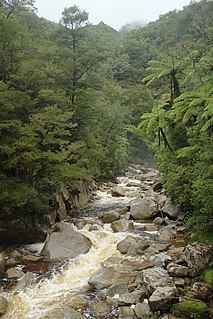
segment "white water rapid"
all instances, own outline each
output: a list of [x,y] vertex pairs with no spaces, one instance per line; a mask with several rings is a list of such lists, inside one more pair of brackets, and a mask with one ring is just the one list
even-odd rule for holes
[[43,280],[34,286],[30,287],[23,292],[21,291],[17,294],[5,294],[9,302],[9,308],[6,314],[1,318],[6,319],[35,319],[44,318],[51,311],[60,307],[60,304],[65,303],[67,299],[71,300],[72,296],[74,296],[83,289],[85,290],[89,288],[87,283],[89,278],[100,268],[101,263],[110,257],[121,255],[116,248],[118,242],[126,237],[128,233],[114,233],[109,225],[106,225],[105,229],[98,230],[92,232],[87,230],[87,227],[79,231],[90,239],[92,243],[92,247],[88,253],[84,255],[81,255],[74,260],[70,260],[69,264],[58,274],[54,274],[51,279],[47,279]]

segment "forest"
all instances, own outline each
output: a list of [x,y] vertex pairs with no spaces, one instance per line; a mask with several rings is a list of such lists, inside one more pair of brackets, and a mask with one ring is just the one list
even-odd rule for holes
[[58,24],[39,17],[36,12],[36,0],[0,0],[0,199],[0,219],[9,216],[46,215],[55,206],[55,192],[62,185],[71,190],[79,180],[85,181],[111,179],[115,176],[131,162],[141,163],[148,158],[148,150],[154,154],[157,167],[162,174],[162,181],[167,193],[175,204],[180,204],[183,211],[188,213],[186,225],[191,235],[200,240],[211,240],[213,201],[213,136],[213,51],[212,47],[213,33],[213,2],[209,0],[193,1],[181,11],[174,10],[163,15],[156,21],[135,29],[124,27],[118,32],[102,22],[97,25],[89,24],[89,13],[76,6],[65,8]]

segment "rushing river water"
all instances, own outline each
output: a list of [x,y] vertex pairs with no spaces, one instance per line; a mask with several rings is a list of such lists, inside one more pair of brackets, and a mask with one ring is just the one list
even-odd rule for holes
[[89,289],[88,280],[100,267],[101,263],[110,257],[119,255],[120,254],[116,248],[118,242],[126,237],[128,233],[114,233],[108,225],[104,228],[93,232],[87,230],[86,227],[80,231],[82,233],[90,239],[92,243],[92,247],[88,253],[84,255],[81,255],[74,260],[70,260],[69,264],[64,267],[59,274],[53,274],[52,278],[43,280],[34,286],[30,287],[23,292],[21,291],[17,294],[6,295],[9,301],[9,311],[2,317],[5,319],[19,319],[44,318],[51,310],[56,309],[63,303],[74,296],[80,291]]
[[[48,314],[67,302],[72,300],[77,295],[90,289],[88,283],[88,279],[100,268],[102,263],[111,257],[120,256],[120,253],[117,249],[117,244],[127,236],[128,232],[113,232],[109,224],[101,225],[101,223],[96,223],[96,229],[92,231],[89,230],[91,224],[86,224],[86,226],[79,231],[91,240],[92,246],[88,253],[77,257],[73,260],[69,260],[61,269],[54,272],[51,277],[40,280],[35,284],[22,291],[16,292],[9,292],[4,294],[9,303],[7,313],[1,318],[6,319],[51,319]],[[81,212],[87,216],[95,217],[96,213],[107,209],[111,209],[117,207],[126,207],[130,199],[128,196],[122,197],[112,197],[110,189],[106,188],[98,191],[96,200],[86,210]],[[140,188],[136,186],[126,188],[128,195]],[[117,181],[123,186],[131,180],[126,178],[121,178]]]

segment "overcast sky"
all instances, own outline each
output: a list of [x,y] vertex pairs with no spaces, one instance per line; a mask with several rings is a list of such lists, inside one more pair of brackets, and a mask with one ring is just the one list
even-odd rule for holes
[[190,0],[36,0],[36,6],[38,9],[38,15],[52,21],[59,22],[64,7],[69,7],[76,5],[82,10],[89,12],[89,21],[93,24],[98,24],[101,20],[115,29],[118,30],[127,23],[136,22],[148,22],[158,20],[159,15],[175,9],[181,10],[183,6],[190,4]]

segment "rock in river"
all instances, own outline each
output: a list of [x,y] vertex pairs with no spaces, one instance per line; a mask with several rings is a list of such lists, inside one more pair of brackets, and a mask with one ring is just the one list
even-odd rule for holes
[[91,242],[88,238],[77,231],[75,231],[72,225],[67,223],[58,223],[56,226],[54,231],[49,235],[41,252],[41,255],[48,257],[49,259],[70,258],[74,258],[81,254],[84,254],[88,252],[91,246]]

